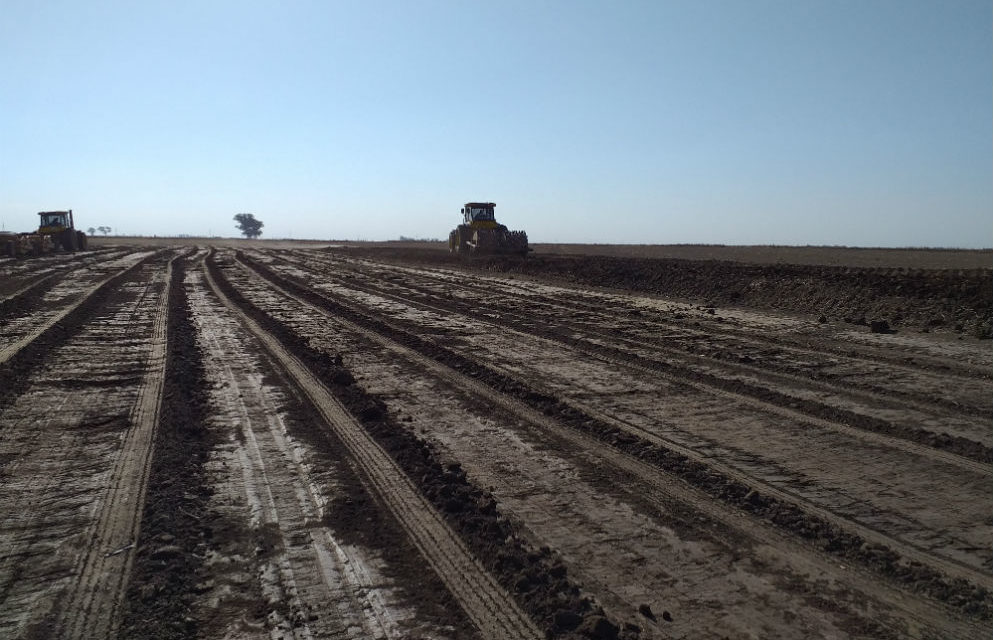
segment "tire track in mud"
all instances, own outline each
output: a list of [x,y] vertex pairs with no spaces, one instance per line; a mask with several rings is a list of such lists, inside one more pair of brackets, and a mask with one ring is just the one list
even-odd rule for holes
[[[693,459],[663,444],[653,443],[569,406],[559,400],[536,391],[526,383],[516,380],[426,340],[385,323],[296,281],[291,277],[278,274],[256,260],[243,255],[239,258],[266,279],[315,305],[413,349],[462,373],[484,382],[500,392],[517,398],[537,410],[571,427],[594,437],[625,453],[682,478],[711,497],[733,507],[742,509],[814,544],[824,552],[859,563],[868,570],[957,608],[967,614],[985,619],[993,618],[993,598],[987,589],[962,578],[951,577],[933,568],[933,564],[951,569],[954,575],[963,573],[962,568],[930,555],[925,565],[896,553],[891,547],[907,549],[906,545],[891,539],[888,545],[874,544],[836,524],[807,512],[792,501],[786,501],[758,492],[750,484],[720,473],[704,462]],[[988,582],[986,575],[979,575],[980,584]]]
[[[508,306],[519,308],[523,297],[530,314],[540,313],[565,328],[625,346],[625,352],[656,352],[662,356],[677,351],[682,358],[732,371],[737,375],[764,376],[770,385],[785,381],[789,387],[805,386],[819,393],[834,393],[868,402],[914,406],[927,413],[937,405],[949,412],[972,417],[985,417],[989,413],[986,406],[965,405],[954,399],[931,395],[926,397],[927,403],[919,402],[917,397],[898,388],[881,386],[868,381],[860,381],[858,389],[852,389],[852,383],[826,376],[821,371],[795,364],[799,357],[823,356],[829,352],[837,356],[836,350],[826,348],[819,351],[792,346],[785,348],[781,341],[758,335],[739,326],[732,331],[722,327],[723,322],[708,322],[706,330],[692,326],[688,322],[676,323],[661,314],[650,314],[612,294],[586,292],[571,296],[565,292],[553,298],[541,298],[526,287],[496,279],[488,279],[488,296],[462,303],[458,292],[444,303],[458,306],[460,314],[476,316],[488,322],[510,312]],[[433,283],[437,286],[458,286],[454,276],[412,268],[364,262],[372,270],[392,269]],[[424,298],[416,301],[423,304],[439,303],[445,292],[405,280],[399,283],[391,278],[393,286],[402,287]],[[771,354],[768,350],[758,357],[762,366],[742,363],[756,360],[749,355],[761,352],[749,340],[772,346]],[[906,363],[886,358],[890,370],[920,374],[920,370],[907,369]],[[710,345],[721,335],[719,347],[704,354],[698,353],[696,343],[703,339]],[[654,344],[659,332],[667,328],[676,332],[663,346]],[[986,381],[990,375],[985,369],[960,378],[974,383],[977,374]],[[361,270],[350,268],[352,275],[370,281],[375,288],[375,280]],[[328,267],[334,264],[351,266],[351,261],[319,262]],[[305,270],[314,268],[297,260],[288,261]],[[857,362],[849,352],[844,354],[843,361]],[[600,306],[589,303],[590,295],[600,299]],[[780,357],[781,353],[792,354],[793,363]],[[600,328],[600,324],[617,327],[609,332]],[[882,361],[867,357],[863,363]],[[501,301],[501,297],[512,299],[513,303]]]
[[[734,351],[734,345],[743,339],[751,352],[760,351],[763,344],[775,354],[788,353],[796,360],[823,360],[829,356],[845,363],[854,358],[869,365],[885,365],[895,371],[918,373],[922,368],[966,380],[990,380],[989,367],[970,364],[949,356],[927,355],[916,352],[911,356],[916,368],[907,368],[908,356],[896,356],[878,346],[866,344],[850,345],[843,348],[811,340],[811,336],[800,338],[788,333],[777,332],[775,336],[764,335],[756,329],[739,326],[728,328],[724,319],[708,314],[715,310],[713,306],[697,307],[708,311],[692,318],[677,310],[671,315],[646,313],[646,308],[628,305],[616,291],[584,291],[569,295],[569,288],[577,284],[548,285],[563,292],[551,301],[537,296],[517,281],[487,277],[487,285],[496,287],[502,294],[518,302],[523,297],[527,308],[551,308],[550,316],[559,323],[565,316],[578,311],[582,314],[601,314],[613,304],[617,305],[614,313],[625,313],[629,322],[632,316],[643,319],[647,316],[661,330],[675,331],[673,349],[695,356],[693,343],[702,339],[711,341],[716,337],[732,344],[727,350]],[[438,264],[431,267],[413,267],[390,260],[376,262],[365,258],[330,256],[325,252],[277,251],[275,255],[296,257],[298,267],[301,254],[308,265],[315,262],[333,269],[344,267],[363,278],[368,276],[356,264],[382,269],[389,268],[410,273],[444,286],[459,286],[456,273],[468,277],[480,272],[464,265]],[[825,382],[824,376],[809,369],[785,366],[775,357],[762,358],[762,365],[818,382]],[[928,400],[955,412],[963,412],[967,415],[985,415],[985,402],[979,407],[965,407],[953,400],[946,400],[939,396],[928,396]],[[900,395],[898,389],[878,388],[878,393]],[[687,310],[694,305],[687,303],[673,303],[677,309]],[[589,303],[589,296],[602,300],[599,305]],[[438,292],[425,289],[429,296],[438,297]],[[707,356],[718,362],[728,363],[726,359]],[[689,339],[691,344],[683,345],[678,341]],[[859,383],[862,389],[876,387]],[[621,318],[615,314],[612,319],[616,322]],[[480,302],[492,301],[492,295]]]
[[[512,380],[545,397],[555,398],[568,409],[597,419],[611,428],[628,433],[655,445],[662,445],[701,464],[712,467],[727,477],[741,481],[764,494],[796,505],[813,515],[840,526],[872,543],[886,545],[909,561],[919,561],[934,566],[952,577],[965,578],[987,588],[993,583],[993,576],[966,560],[982,560],[986,556],[977,556],[973,541],[944,530],[944,522],[930,526],[917,521],[900,510],[875,504],[871,498],[858,499],[836,480],[818,481],[761,454],[724,445],[721,441],[679,430],[661,436],[638,427],[626,420],[615,419],[579,399],[559,399],[559,392],[546,390],[538,381],[523,382],[520,376],[475,357],[474,362],[497,373],[502,372]],[[900,440],[880,439],[882,446],[933,459],[943,464],[952,464],[979,477],[987,477],[993,469],[970,460],[923,448]],[[831,423],[820,424],[815,420],[786,415],[801,425],[815,425],[872,443],[876,436]],[[678,377],[667,377],[654,371],[607,359],[608,363],[623,368],[628,367],[650,378],[664,378],[674,387],[695,388],[693,383],[686,383]],[[387,296],[406,305],[403,299]],[[960,547],[967,553],[954,554]],[[432,313],[444,313],[431,306]],[[941,554],[940,549],[954,550]],[[763,411],[766,407],[759,405],[756,409]],[[586,353],[600,360],[595,353]]]
[[[5,287],[14,289],[4,296],[0,296],[0,325],[10,322],[12,317],[25,315],[37,309],[41,309],[50,304],[46,299],[52,289],[69,282],[93,280],[94,274],[102,270],[111,259],[120,262],[124,257],[138,252],[115,251],[96,254],[88,253],[83,257],[67,261],[52,267],[33,270],[19,277],[0,274],[0,281]],[[4,282],[4,277],[10,277],[8,281]],[[19,287],[13,283],[20,281]]]
[[[469,397],[487,402],[537,427],[540,432],[551,435],[580,451],[594,454],[619,476],[629,479],[622,483],[624,491],[629,490],[628,483],[634,480],[638,485],[637,495],[660,513],[668,511],[672,500],[676,500],[745,537],[805,558],[826,575],[834,575],[834,579],[854,585],[862,592],[879,598],[896,608],[922,628],[929,628],[935,633],[954,631],[954,638],[985,638],[985,630],[974,624],[951,619],[941,607],[920,599],[908,604],[906,592],[896,589],[894,585],[871,578],[868,571],[864,577],[844,568],[839,571],[837,562],[829,554],[812,556],[810,550],[790,540],[761,519],[742,519],[711,499],[706,493],[674,481],[656,467],[633,456],[628,455],[585,433],[572,429],[516,398],[493,389],[473,373],[454,369],[413,349],[343,318],[270,282],[270,286],[283,295],[332,318],[334,323],[365,337],[377,347],[388,351],[429,372],[453,388],[460,389]],[[885,627],[877,625],[872,637],[888,637]],[[862,621],[863,629],[873,628],[873,623]]]
[[[243,322],[302,389],[336,434],[347,446],[375,491],[407,532],[421,553],[456,598],[484,636],[492,639],[538,638],[542,635],[516,603],[477,561],[462,541],[449,527],[443,518],[424,498],[391,457],[372,438],[347,410],[328,392],[315,374],[299,360],[284,349],[287,336],[273,336],[269,327],[264,328],[257,323],[265,314],[251,318],[238,308],[252,306],[232,289],[222,292],[220,287],[227,283],[210,256],[207,262],[207,280],[216,295],[235,313],[240,315]],[[379,412],[379,408],[374,405],[366,408],[366,413]]]
[[825,313],[852,320],[866,317],[885,318],[905,326],[956,323],[959,331],[970,325],[974,330],[988,333],[993,317],[993,270],[988,267],[963,269],[896,269],[892,268],[755,263],[738,263],[721,260],[617,257],[598,255],[536,255],[525,261],[483,256],[468,263],[438,252],[429,251],[350,248],[348,254],[369,255],[381,260],[413,262],[477,272],[511,273],[568,283],[572,286],[595,287],[728,305],[737,305],[776,310],[780,312],[818,315]]
[[10,317],[16,315],[25,315],[29,313],[37,306],[40,299],[50,290],[54,287],[62,273],[52,273],[35,281],[0,301],[0,327],[8,323]]
[[[941,507],[942,516],[937,518],[919,490],[906,507],[894,497],[905,491],[922,488],[929,483],[914,480],[912,473],[903,473],[903,489],[890,493],[890,481],[859,482],[863,498],[852,494],[845,478],[832,472],[823,465],[810,465],[813,476],[797,471],[802,468],[781,455],[777,459],[748,444],[731,445],[711,428],[710,433],[692,433],[664,420],[659,429],[642,430],[630,416],[615,420],[578,395],[564,402],[570,407],[593,416],[607,424],[651,442],[660,442],[654,434],[661,435],[672,448],[706,464],[716,464],[726,475],[744,480],[760,492],[803,505],[808,511],[837,523],[873,543],[886,544],[909,560],[917,559],[933,564],[951,576],[963,577],[989,589],[990,582],[988,554],[984,552],[986,535],[978,518],[960,517],[953,506]],[[968,472],[961,477],[962,487],[970,486],[973,497],[993,469],[987,465],[912,444],[850,429],[842,424],[821,423],[809,418],[786,416],[788,421],[782,423],[787,434],[811,424],[854,437],[852,448],[844,447],[838,458],[844,462],[857,453],[854,442],[865,441],[867,461],[872,459],[873,441],[895,451],[887,456],[895,465],[914,465],[909,461],[905,462],[895,453],[905,451],[927,467],[928,458],[938,463],[933,469],[945,479],[944,485],[933,485],[965,510],[978,503],[954,496],[954,470],[947,467],[950,463]],[[399,324],[434,336],[447,314],[439,308],[412,303],[414,309],[425,309],[439,316],[433,320],[405,323],[405,317],[411,314],[391,304],[394,299],[405,305],[411,304],[406,299],[383,293],[380,286],[367,289],[387,298],[382,303],[384,316],[395,317]],[[638,369],[636,365],[619,363],[581,349],[596,360],[614,365],[616,372],[628,367],[637,372],[631,379],[666,379],[651,370]],[[359,273],[363,281],[377,276],[402,289],[410,286],[405,278],[371,269],[371,274]],[[527,383],[532,389],[547,396],[563,398],[562,382],[549,388],[532,380]],[[504,366],[496,365],[496,369],[520,380],[525,374],[519,374],[523,361],[518,359]],[[657,413],[636,413],[633,402],[626,406],[643,420],[661,419]],[[889,467],[877,462],[875,477],[889,477]],[[680,377],[668,377],[668,383],[673,389],[686,386]],[[487,352],[486,357],[476,359],[493,364],[500,354]],[[478,320],[485,322],[489,320],[484,299]],[[321,276],[321,282],[337,280],[339,274]],[[504,349],[513,349],[514,339],[503,339]],[[766,429],[764,433],[780,441],[779,434]],[[344,289],[361,289],[348,280]],[[523,335],[520,343],[535,348]],[[785,450],[796,449],[783,439]],[[826,447],[832,442],[830,438],[821,443]],[[379,302],[370,301],[369,306],[378,306]],[[462,332],[453,327],[456,337]],[[462,291],[454,291],[453,296],[458,297]],[[363,301],[352,301],[361,306]]]
[[50,264],[31,261],[16,262],[12,265],[5,265],[0,268],[0,306],[7,302],[13,301],[48,278],[63,276],[80,267],[106,261],[111,256],[119,257],[128,252],[121,250],[101,250],[99,251],[90,251],[72,256],[61,256]]
[[[446,307],[436,306],[442,303],[433,292],[434,302],[413,300],[376,285],[335,278],[344,286],[444,314],[454,312],[480,321],[548,339],[573,348],[587,355],[611,363],[636,367],[644,372],[662,376],[673,383],[692,387],[706,393],[726,394],[733,399],[799,422],[811,422],[819,426],[849,432],[855,429],[882,436],[881,442],[898,447],[903,445],[890,439],[913,443],[910,450],[923,455],[930,455],[952,464],[966,464],[971,470],[983,473],[993,473],[993,448],[963,437],[937,433],[921,428],[907,426],[779,391],[767,385],[760,385],[732,377],[723,376],[675,361],[660,351],[657,356],[646,357],[632,350],[619,348],[589,339],[589,327],[564,320],[561,313],[546,317],[539,327],[532,319],[522,320],[503,308],[493,309],[485,299],[472,304],[452,299],[443,301]],[[615,344],[618,336],[598,331],[596,335]],[[918,447],[925,447],[954,456],[931,453]],[[417,289],[416,285],[402,284],[409,289]],[[700,357],[689,354],[692,360],[704,360]],[[974,462],[958,460],[957,455]],[[291,262],[297,268],[308,268]],[[774,373],[771,382],[775,386],[776,381]],[[727,366],[718,361],[718,366]]]
[[156,253],[140,259],[136,263],[100,280],[85,291],[81,297],[45,321],[40,323],[26,335],[0,350],[0,412],[24,390],[29,373],[42,364],[47,354],[73,337],[103,306],[107,298],[115,288],[153,259]]
[[[222,441],[212,457],[213,508],[228,523],[212,548],[217,554],[210,563],[210,581],[217,585],[203,594],[205,611],[196,616],[208,619],[207,636],[228,637],[248,632],[238,613],[245,610],[268,611],[264,624],[273,633],[295,638],[329,637],[396,638],[415,636],[447,637],[442,620],[461,637],[474,637],[472,626],[437,595],[446,593],[443,583],[424,573],[420,563],[409,562],[419,554],[395,525],[381,514],[342,454],[344,447],[327,432],[319,413],[307,404],[234,315],[211,294],[200,269],[190,274],[188,286],[208,380],[212,380],[210,426]],[[259,576],[256,603],[247,602],[237,581],[249,570]],[[392,594],[398,588],[416,600],[416,611]],[[237,558],[255,557],[250,568]],[[237,596],[224,591],[227,585],[238,590]],[[252,553],[251,542],[265,553]],[[406,576],[417,576],[408,589]],[[381,556],[388,564],[379,570]]]
[[[163,258],[144,260],[99,293],[92,314],[73,318],[73,332],[47,351],[41,371],[14,371],[23,377],[21,394],[12,398],[0,415],[5,427],[0,432],[2,472],[0,503],[8,512],[0,529],[0,628],[16,637],[103,637],[111,631],[62,628],[61,616],[87,616],[89,607],[119,605],[120,589],[126,579],[126,568],[114,566],[104,580],[91,580],[94,561],[116,563],[116,535],[133,525],[135,490],[126,478],[111,471],[133,453],[139,474],[143,461],[141,453],[130,447],[122,451],[122,442],[133,443],[133,433],[155,426],[147,414],[149,398],[154,403],[154,381],[144,377],[155,347],[144,338],[161,326],[165,302],[160,290],[166,285],[162,278]],[[115,496],[120,499],[113,506],[106,503]],[[108,341],[116,345],[114,350],[105,348]],[[136,317],[136,308],[145,310]]]
[[105,493],[100,499],[97,520],[85,535],[88,545],[74,571],[76,577],[63,600],[61,615],[54,626],[59,638],[74,639],[110,637],[115,634],[120,620],[123,594],[129,578],[145,495],[164,384],[166,360],[166,325],[173,275],[174,257],[166,264],[164,289],[159,295],[160,301],[156,309],[149,341],[151,346],[137,400],[129,417],[131,426],[126,432]]

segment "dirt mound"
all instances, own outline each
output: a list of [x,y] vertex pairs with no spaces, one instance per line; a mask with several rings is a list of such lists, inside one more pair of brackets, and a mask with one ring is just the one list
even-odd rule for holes
[[162,403],[141,529],[120,634],[120,638],[186,638],[195,636],[198,624],[191,614],[197,592],[197,585],[203,578],[203,564],[207,545],[212,535],[207,509],[210,492],[204,477],[204,465],[214,444],[204,422],[206,395],[206,382],[183,284],[184,259],[174,263],[169,295],[168,354]]
[[939,270],[896,268],[855,268],[832,266],[776,264],[750,264],[730,261],[639,258],[586,255],[533,255],[524,260],[504,257],[479,258],[467,261],[433,251],[410,249],[348,249],[349,255],[373,255],[378,258],[555,278],[577,284],[605,287],[724,305],[735,305],[824,316],[824,321],[846,321],[854,324],[887,323],[887,327],[921,329],[943,328],[988,338],[993,337],[993,269]]

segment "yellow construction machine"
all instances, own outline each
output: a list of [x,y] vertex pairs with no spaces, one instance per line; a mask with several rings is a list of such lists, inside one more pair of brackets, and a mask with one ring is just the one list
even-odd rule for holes
[[87,249],[87,238],[84,232],[75,229],[72,210],[56,211],[39,212],[40,219],[38,231],[16,234],[0,234],[0,255],[12,257],[21,257],[29,255],[40,255],[60,249],[70,252]]
[[450,252],[462,256],[487,255],[515,255],[526,256],[529,250],[527,235],[523,230],[512,231],[495,220],[494,212],[495,202],[470,202],[465,204],[462,210],[464,222],[450,232],[449,241]]
[[40,220],[38,234],[44,236],[49,236],[55,245],[59,246],[66,251],[86,250],[87,240],[85,233],[75,229],[72,210],[64,211],[39,212]]

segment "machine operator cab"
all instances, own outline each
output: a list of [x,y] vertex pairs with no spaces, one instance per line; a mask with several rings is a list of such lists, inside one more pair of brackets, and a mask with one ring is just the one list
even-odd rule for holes
[[471,202],[466,204],[462,210],[464,218],[464,223],[475,228],[496,228],[498,225],[495,219],[494,211],[495,203],[487,203]]
[[60,233],[74,226],[72,219],[72,210],[67,211],[59,211],[39,212],[40,219],[39,228],[39,233],[46,234],[51,234]]

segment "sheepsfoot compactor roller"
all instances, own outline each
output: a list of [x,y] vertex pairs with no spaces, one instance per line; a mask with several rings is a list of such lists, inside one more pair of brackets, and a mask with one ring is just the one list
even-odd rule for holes
[[462,255],[515,255],[526,256],[529,250],[527,236],[523,230],[511,231],[505,226],[496,222],[494,214],[495,203],[467,202],[462,210],[464,222],[450,232],[449,243],[451,253]]

